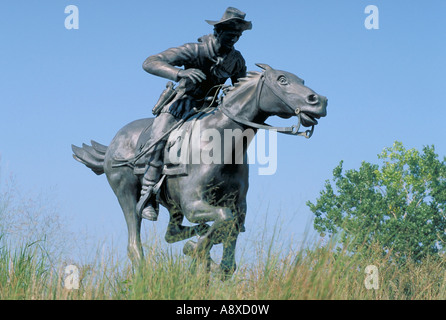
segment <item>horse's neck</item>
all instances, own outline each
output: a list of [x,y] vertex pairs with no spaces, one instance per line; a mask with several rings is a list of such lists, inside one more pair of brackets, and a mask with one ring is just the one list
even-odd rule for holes
[[224,113],[230,114],[233,118],[237,118],[257,123],[263,123],[267,119],[267,115],[259,109],[257,98],[258,92],[258,79],[251,79],[250,81],[242,80],[247,82],[239,84],[224,97],[220,108],[224,109]]

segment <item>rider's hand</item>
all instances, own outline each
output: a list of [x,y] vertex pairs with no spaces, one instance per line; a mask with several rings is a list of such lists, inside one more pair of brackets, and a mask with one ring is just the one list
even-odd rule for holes
[[191,69],[181,70],[178,73],[178,77],[182,79],[185,78],[190,80],[194,83],[193,84],[199,83],[206,79],[206,76],[201,70],[192,68]]

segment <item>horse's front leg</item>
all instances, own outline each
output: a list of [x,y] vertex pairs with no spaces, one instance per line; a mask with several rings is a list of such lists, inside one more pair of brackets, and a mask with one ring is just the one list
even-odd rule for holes
[[183,213],[190,222],[200,224],[208,222],[214,222],[204,234],[199,238],[197,242],[189,241],[184,246],[183,252],[188,255],[192,255],[198,257],[205,258],[216,241],[215,236],[217,234],[224,234],[226,230],[230,230],[234,225],[234,216],[229,208],[213,206],[204,201],[199,201],[191,202],[183,206]]
[[222,280],[226,280],[230,278],[236,269],[235,253],[237,240],[239,233],[245,231],[244,223],[246,215],[247,207],[245,197],[243,200],[239,201],[235,213],[235,223],[234,228],[230,230],[231,231],[225,235],[227,236],[222,236],[223,250],[223,254],[220,266],[220,270],[222,273]]
[[226,280],[230,278],[232,276],[236,269],[235,252],[238,233],[234,234],[231,238],[226,241],[223,241],[223,254],[222,259],[220,265],[220,270],[222,273],[222,280]]
[[204,223],[194,226],[183,226],[182,223],[185,216],[179,211],[172,211],[170,214],[170,220],[168,224],[165,236],[165,240],[169,243],[172,243],[184,240],[190,238],[194,236],[200,236],[206,234],[210,226]]

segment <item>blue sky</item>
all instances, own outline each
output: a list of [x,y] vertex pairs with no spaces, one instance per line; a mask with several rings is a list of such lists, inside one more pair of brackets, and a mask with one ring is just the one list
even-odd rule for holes
[[[363,160],[377,163],[377,154],[396,140],[402,141],[407,148],[418,148],[433,144],[441,158],[446,155],[445,120],[446,64],[445,24],[446,2],[441,0],[419,1],[341,0],[293,1],[111,1],[61,0],[35,1],[7,0],[0,3],[0,109],[0,162],[2,177],[12,173],[25,194],[51,193],[60,215],[70,221],[70,227],[74,232],[86,230],[99,239],[111,239],[125,254],[126,226],[119,205],[104,176],[97,176],[72,158],[71,144],[79,145],[92,139],[107,145],[119,129],[130,121],[150,116],[152,108],[167,80],[147,74],[141,66],[146,57],[173,46],[196,41],[198,37],[211,32],[212,28],[204,20],[218,20],[228,6],[234,6],[247,13],[246,19],[252,21],[253,29],[244,33],[236,47],[244,56],[249,70],[258,70],[254,63],[260,62],[294,73],[305,80],[306,85],[329,98],[328,116],[320,121],[311,140],[278,134],[278,168],[273,176],[259,176],[252,170],[248,200],[247,232],[239,237],[241,248],[254,242],[265,226],[265,221],[279,225],[281,242],[299,243],[313,217],[304,202],[315,200],[326,179],[331,179],[333,168],[343,159],[345,168],[357,168]],[[370,3],[379,9],[379,30],[367,30],[363,23],[368,15],[363,11]],[[67,30],[64,25],[67,5],[76,5],[79,10],[79,30]],[[165,212],[156,223],[144,222],[143,229],[149,234],[162,235],[168,218]],[[276,119],[269,119],[271,124],[284,124]]]

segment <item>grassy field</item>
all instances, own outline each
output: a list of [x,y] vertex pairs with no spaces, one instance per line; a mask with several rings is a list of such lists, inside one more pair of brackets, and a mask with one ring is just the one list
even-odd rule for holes
[[[445,259],[427,259],[421,263],[408,262],[399,266],[392,263],[385,257],[378,258],[373,252],[363,256],[352,256],[327,246],[284,255],[269,249],[256,262],[248,264],[240,264],[237,271],[230,280],[222,282],[217,273],[207,273],[199,268],[193,272],[191,268],[191,259],[185,256],[174,254],[164,249],[153,247],[146,253],[146,261],[138,272],[133,271],[127,261],[99,261],[93,265],[77,266],[79,275],[79,288],[70,288],[70,276],[66,271],[67,263],[56,267],[50,264],[43,252],[37,249],[39,244],[35,243],[11,251],[5,244],[0,250],[0,299],[35,299],[54,300],[63,299],[86,300],[132,299],[169,300],[177,299],[192,300],[258,300],[345,299],[446,299]],[[378,288],[366,288],[367,275],[364,271],[368,265],[375,265],[379,273],[375,284]]]
[[[387,257],[380,256],[379,250],[371,249],[361,255],[352,255],[334,248],[332,244],[304,246],[300,249],[284,249],[274,235],[281,232],[275,229],[271,238],[266,232],[269,222],[251,228],[262,233],[251,236],[252,242],[238,241],[248,247],[250,259],[245,259],[242,249],[238,248],[237,270],[231,279],[222,282],[217,272],[208,273],[199,268],[193,271],[191,259],[157,242],[145,243],[145,261],[139,270],[133,270],[127,258],[117,258],[113,249],[104,254],[101,249],[91,253],[86,263],[74,262],[62,258],[65,245],[76,244],[82,247],[95,248],[81,244],[83,239],[69,232],[46,199],[39,201],[18,197],[18,189],[6,186],[0,191],[0,300],[138,300],[142,299],[155,300],[295,300],[316,299],[327,300],[346,299],[365,300],[414,299],[423,300],[446,299],[446,257],[427,258],[420,263],[409,261],[404,264],[395,264]],[[75,265],[79,278],[79,288],[72,287],[72,274],[68,273],[70,265]],[[369,282],[371,275],[365,274],[369,265],[375,266],[375,281]]]

